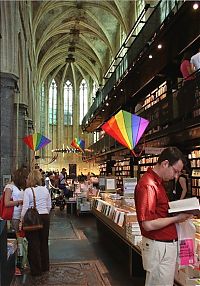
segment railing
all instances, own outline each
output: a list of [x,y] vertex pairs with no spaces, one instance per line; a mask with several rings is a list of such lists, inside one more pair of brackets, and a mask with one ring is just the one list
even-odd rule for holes
[[[145,51],[145,47],[149,46],[153,41],[155,36],[163,27],[168,18],[170,18],[180,9],[184,2],[185,1],[178,1],[174,0],[170,1],[161,0],[157,5],[149,16],[144,23],[142,20],[136,21],[136,22],[128,36],[122,46],[127,50],[126,54],[122,58],[120,53],[121,47],[117,54],[118,56],[114,58],[118,64],[117,65],[112,73],[111,77],[108,80],[102,90],[99,90],[94,101],[85,117],[83,118],[82,125],[86,126],[96,113],[98,108],[100,108],[104,100],[109,96],[109,92],[113,89],[114,86],[120,82],[127,73],[130,67],[136,66],[138,62],[142,56]],[[142,22],[144,24],[142,28],[136,36],[135,32]],[[145,8],[140,15],[138,19],[142,19],[141,15],[145,16],[145,12],[148,10]],[[131,44],[129,47],[130,41],[131,38]]]

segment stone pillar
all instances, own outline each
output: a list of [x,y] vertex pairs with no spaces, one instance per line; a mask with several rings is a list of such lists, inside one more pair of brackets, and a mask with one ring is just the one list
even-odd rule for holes
[[[26,160],[28,168],[31,169],[31,166],[33,158],[33,152],[27,145],[26,152]],[[32,134],[34,133],[34,129],[33,122],[32,120],[28,118],[27,121],[27,136]]]
[[1,137],[0,144],[0,187],[2,190],[3,182],[3,176],[7,175],[11,175],[15,168],[13,158],[13,153],[14,147],[16,143],[13,139],[15,130],[14,115],[14,102],[15,90],[17,83],[17,79],[18,79],[15,75],[7,73],[0,73],[0,133]]
[[19,104],[18,117],[18,136],[17,140],[18,146],[18,167],[19,167],[23,164],[27,164],[27,156],[26,151],[25,144],[23,141],[23,139],[26,135],[26,127],[27,129],[26,123],[27,106],[23,104]]

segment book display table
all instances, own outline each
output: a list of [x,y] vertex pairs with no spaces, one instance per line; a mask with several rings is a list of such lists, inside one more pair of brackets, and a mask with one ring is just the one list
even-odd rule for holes
[[[92,212],[95,215],[100,239],[108,250],[114,258],[119,260],[121,264],[127,268],[129,272],[129,275],[135,278],[140,277],[145,278],[145,272],[143,268],[140,248],[141,234],[137,225],[136,216],[133,206],[132,208],[124,206],[119,202],[105,201],[99,198],[93,201]],[[196,228],[195,247],[197,258],[199,266],[188,266],[176,272],[174,284],[176,286],[188,286],[200,284],[200,247],[200,220],[196,218],[193,222]]]
[[11,284],[15,271],[15,260],[16,256],[15,253],[16,249],[14,249],[14,251],[10,253],[9,252],[7,248],[7,228],[6,221],[2,220],[0,220],[0,285],[3,286],[8,286]]

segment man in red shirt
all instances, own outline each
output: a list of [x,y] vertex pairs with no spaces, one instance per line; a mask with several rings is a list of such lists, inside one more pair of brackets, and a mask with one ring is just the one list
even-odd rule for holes
[[178,177],[181,172],[185,162],[185,158],[179,149],[175,147],[170,147],[163,150],[158,159],[158,161],[154,168],[148,168],[147,172],[143,175],[136,186],[135,195],[135,201],[137,216],[143,238],[142,239],[142,254],[143,266],[146,271],[146,279],[145,286],[173,286],[175,269],[177,256],[177,233],[175,223],[183,222],[193,216],[189,214],[182,213],[172,217],[168,215],[169,202],[163,183],[164,181],[168,181]]

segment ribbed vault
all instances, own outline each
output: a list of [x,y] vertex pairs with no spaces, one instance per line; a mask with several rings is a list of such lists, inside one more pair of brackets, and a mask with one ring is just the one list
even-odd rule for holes
[[65,77],[76,78],[76,74],[90,78],[98,84],[102,84],[104,75],[111,61],[115,56],[123,38],[127,35],[134,20],[134,1],[75,1],[32,1],[33,27],[34,59],[37,72],[37,81],[41,83],[50,75],[55,75],[55,72],[62,77],[64,72]]

